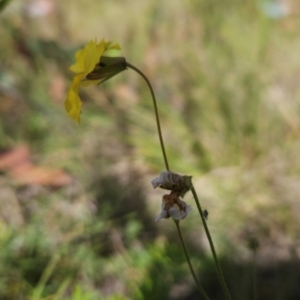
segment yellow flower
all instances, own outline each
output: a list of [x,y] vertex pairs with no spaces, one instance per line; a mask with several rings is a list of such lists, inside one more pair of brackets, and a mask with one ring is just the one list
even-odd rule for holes
[[70,69],[75,75],[67,94],[67,98],[65,101],[65,108],[68,114],[75,120],[80,123],[80,115],[82,103],[78,93],[80,85],[87,86],[92,84],[97,85],[105,81],[120,72],[126,69],[126,60],[122,57],[110,57],[115,55],[114,51],[121,50],[120,46],[111,42],[107,42],[103,39],[98,43],[95,41],[91,41],[82,49],[75,54],[76,60],[75,64],[70,67]]

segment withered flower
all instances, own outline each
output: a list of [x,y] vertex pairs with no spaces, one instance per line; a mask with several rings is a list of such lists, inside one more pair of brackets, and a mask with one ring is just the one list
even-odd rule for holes
[[159,177],[157,177],[151,181],[152,184],[154,188],[159,187],[163,189],[174,191],[178,192],[179,196],[183,197],[191,188],[192,182],[191,184],[191,180],[192,176],[182,176],[172,172],[168,171],[165,171],[161,173]]
[[172,217],[174,221],[175,220],[181,220],[185,218],[192,209],[192,208],[179,198],[179,196],[177,192],[172,191],[169,195],[164,195],[162,200],[161,211],[160,215],[156,218],[156,222],[157,221],[163,218],[168,218]]

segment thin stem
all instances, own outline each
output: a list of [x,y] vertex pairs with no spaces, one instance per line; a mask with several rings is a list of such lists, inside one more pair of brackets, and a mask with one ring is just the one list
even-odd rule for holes
[[178,233],[186,258],[187,261],[192,275],[197,286],[199,290],[199,291],[204,298],[204,299],[209,300],[211,300],[210,299],[205,292],[198,280],[193,269],[189,256],[189,255],[186,248],[182,235],[179,223],[179,221],[174,221],[176,225]]
[[143,77],[143,78],[146,82],[150,90],[153,102],[156,119],[157,128],[160,142],[162,152],[166,168],[169,172],[169,166],[165,149],[162,135],[159,117],[158,111],[156,98],[152,87],[150,82],[146,76],[138,69],[129,63],[127,61],[127,67],[133,70]]
[[225,281],[220,265],[218,259],[213,242],[207,225],[201,206],[197,195],[193,185],[192,184],[191,190],[193,195],[203,224],[209,243],[212,252],[216,267],[219,280],[223,290],[223,292],[227,300],[232,300],[232,299]]

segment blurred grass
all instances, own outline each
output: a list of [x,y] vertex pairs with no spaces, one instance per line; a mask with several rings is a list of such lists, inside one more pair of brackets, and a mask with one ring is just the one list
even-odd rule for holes
[[[37,165],[65,169],[72,177],[72,184],[59,188],[34,184],[22,185],[6,170],[1,170],[0,183],[0,282],[0,300],[27,299],[198,299],[171,222],[164,220],[156,225],[153,221],[159,210],[161,193],[152,191],[148,180],[163,169],[150,95],[143,80],[128,70],[100,87],[81,90],[84,103],[81,127],[69,119],[62,108],[71,75],[68,69],[76,49],[91,39],[103,37],[119,42],[128,61],[143,70],[149,77],[156,92],[165,140],[172,171],[192,174],[204,206],[209,212],[209,224],[223,262],[230,286],[236,299],[251,299],[251,282],[250,278],[251,252],[246,246],[253,237],[259,240],[258,261],[259,299],[275,299],[275,293],[283,299],[299,299],[298,279],[299,249],[299,182],[300,166],[299,149],[300,108],[299,95],[299,3],[287,0],[292,6],[290,13],[278,19],[269,18],[253,1],[146,1],[101,1],[90,3],[83,1],[28,1],[12,0],[1,13],[0,76],[0,151],[9,150],[20,144],[27,144]],[[221,299],[206,243],[198,217],[195,211],[183,223],[193,261],[203,282],[214,299]],[[185,199],[193,203],[190,194]]]

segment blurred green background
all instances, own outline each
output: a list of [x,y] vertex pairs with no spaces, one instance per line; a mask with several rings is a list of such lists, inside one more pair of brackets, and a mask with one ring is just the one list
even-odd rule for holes
[[[99,87],[81,88],[81,94],[84,101],[81,127],[66,115],[63,104],[72,75],[68,68],[74,62],[74,52],[90,40],[105,38],[119,43],[127,60],[147,74],[156,92],[169,162],[173,172],[192,175],[203,207],[209,211],[208,224],[221,260],[223,270],[234,299],[252,300],[253,251],[250,246],[253,240],[260,242],[256,257],[258,299],[292,300],[300,299],[300,140],[300,33],[300,5],[298,1],[210,0],[176,0],[154,1],[112,0],[108,1],[64,0],[1,0],[0,21],[0,300],[22,300],[167,299],[200,299],[184,258],[174,224],[171,220],[153,221],[159,213],[163,191],[153,191],[149,181],[164,169],[149,90],[141,78],[129,69]],[[203,285],[212,299],[223,299],[208,246],[192,196],[188,194],[185,199],[194,209],[182,223],[182,228],[194,266]]]

